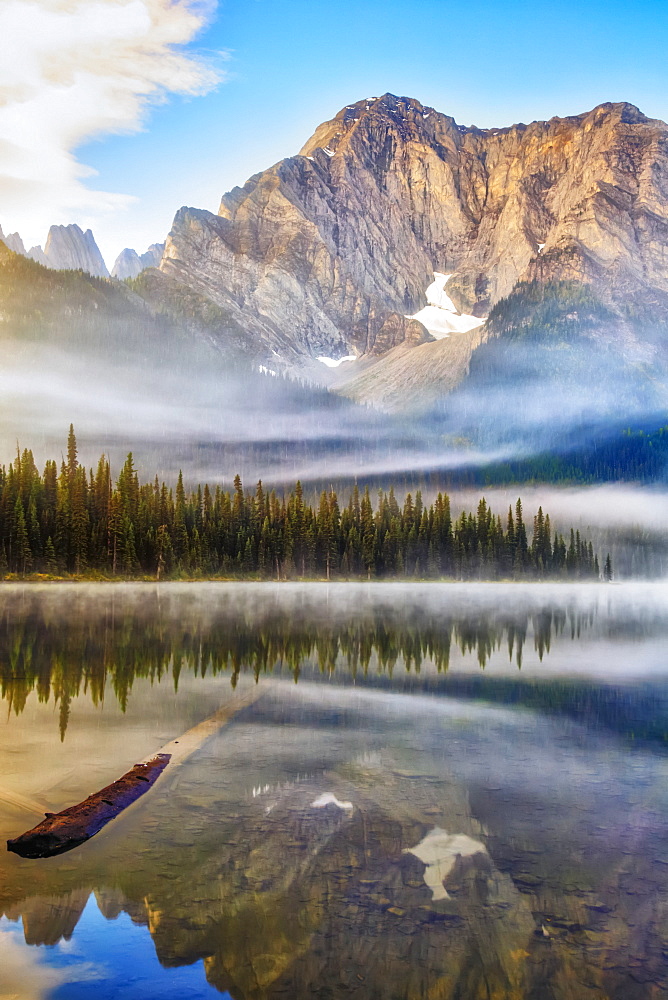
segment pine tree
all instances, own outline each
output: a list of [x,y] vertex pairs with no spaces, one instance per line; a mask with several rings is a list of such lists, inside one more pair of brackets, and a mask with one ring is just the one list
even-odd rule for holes
[[516,572],[521,573],[525,566],[527,561],[528,551],[528,544],[525,525],[523,519],[523,511],[521,499],[519,497],[515,506],[515,541],[514,568]]
[[10,541],[10,567],[20,575],[24,575],[32,569],[32,555],[30,547],[28,532],[26,526],[23,505],[19,496],[17,496],[14,511],[14,519]]
[[[475,512],[465,512],[453,523],[448,495],[439,493],[432,505],[426,506],[419,490],[399,507],[393,488],[379,492],[375,511],[367,487],[362,496],[356,484],[343,511],[332,488],[322,493],[316,509],[305,501],[301,482],[281,500],[258,481],[254,494],[245,491],[238,475],[231,493],[217,486],[213,494],[206,483],[187,493],[180,473],[174,492],[157,479],[141,485],[130,452],[114,486],[107,460],[102,455],[95,471],[88,472],[78,463],[75,433],[70,427],[67,456],[58,473],[56,462],[48,461],[40,477],[30,450],[18,451],[10,466],[0,468],[0,558],[3,571],[22,573],[44,568],[49,572],[113,571],[114,575],[156,574],[159,580],[172,573],[266,575],[312,574],[377,577],[402,575],[493,579],[513,573],[518,578],[534,573],[598,578],[599,562],[590,540],[571,530],[569,548],[540,507],[534,518],[531,546],[527,543],[521,499],[509,509],[505,533],[501,521],[482,497]],[[604,565],[603,579],[613,571]]]
[[175,557],[180,566],[184,564],[187,558],[189,547],[189,541],[186,523],[186,507],[185,492],[181,469],[178,475],[174,513],[174,532],[173,547]]
[[70,424],[67,445],[67,480],[70,485],[73,484],[75,475],[78,467],[78,453],[76,437],[74,431],[73,424]]
[[70,550],[73,561],[73,569],[79,575],[87,564],[89,533],[89,519],[87,503],[87,483],[85,469],[79,467],[75,469],[73,480],[70,487]]
[[367,487],[362,498],[360,515],[361,523],[361,560],[368,579],[370,579],[375,557],[375,527],[369,491]]
[[51,536],[48,536],[45,548],[45,553],[46,571],[51,575],[56,575],[58,572],[58,567],[55,549]]

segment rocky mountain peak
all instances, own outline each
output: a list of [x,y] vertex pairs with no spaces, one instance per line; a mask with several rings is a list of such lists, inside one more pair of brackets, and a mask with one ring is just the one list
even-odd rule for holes
[[[78,225],[73,224],[65,226],[51,225],[44,248],[38,245],[27,250],[19,233],[4,235],[0,226],[0,239],[14,252],[32,259],[46,267],[58,270],[82,270],[99,277],[109,277],[109,273],[90,228],[84,233]],[[161,256],[154,252],[151,257],[152,263],[144,266],[156,266]],[[159,245],[153,245],[147,253],[153,252]]]
[[44,254],[50,266],[56,269],[80,269],[98,277],[109,277],[108,270],[90,229],[83,232],[79,226],[75,224],[65,225],[52,225],[49,231],[44,249]]
[[125,248],[118,256],[112,269],[111,275],[119,280],[137,277],[143,271],[150,267],[158,267],[163,255],[165,243],[156,243],[149,246],[147,250],[141,255],[131,248]]
[[222,197],[218,215],[186,208],[176,216],[160,269],[212,298],[264,344],[275,368],[277,357],[310,365],[320,357],[376,359],[387,351],[431,342],[420,319],[428,305],[427,290],[438,274],[449,303],[446,338],[424,353],[446,355],[459,330],[467,336],[520,281],[574,281],[593,285],[597,296],[614,307],[615,300],[668,303],[668,125],[648,118],[630,103],[606,103],[582,114],[494,128],[468,127],[412,98],[386,94],[349,104],[317,128],[298,155],[286,158]]
[[18,232],[4,235],[1,225],[0,227],[0,239],[11,251],[23,255],[27,254],[22,240]]
[[30,248],[26,255],[31,259],[46,267],[52,267],[41,246],[37,245]]
[[314,134],[300,150],[300,155],[311,157],[320,149],[330,156],[344,148],[355,136],[360,144],[367,143],[369,132],[386,130],[395,132],[400,141],[418,141],[424,138],[428,141],[437,133],[453,130],[468,131],[459,127],[453,119],[441,114],[412,98],[401,97],[388,93],[380,97],[368,98],[345,107],[332,119],[320,125]]
[[616,103],[606,102],[596,106],[591,112],[579,118],[592,118],[600,123],[606,118],[626,124],[641,124],[650,123],[657,124],[657,120],[653,120],[644,115],[637,106],[627,102],[618,102]]

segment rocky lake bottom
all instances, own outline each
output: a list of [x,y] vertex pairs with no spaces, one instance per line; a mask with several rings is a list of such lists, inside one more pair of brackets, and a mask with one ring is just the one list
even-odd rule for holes
[[394,584],[235,584],[3,585],[0,589],[0,827],[5,842],[114,781],[138,762],[170,746],[171,760],[153,787],[87,843],[56,857],[27,860],[3,850],[0,862],[0,997],[36,1000],[185,1000],[221,996],[241,1000],[320,998],[479,1000],[653,1000],[668,991],[668,663],[668,587],[662,584]]

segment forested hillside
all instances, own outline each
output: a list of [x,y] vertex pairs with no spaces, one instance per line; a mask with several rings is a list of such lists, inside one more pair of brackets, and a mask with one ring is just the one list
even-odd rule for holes
[[[191,303],[189,322],[165,308],[158,308],[127,284],[93,276],[80,270],[51,270],[32,260],[11,252],[0,240],[0,338],[17,346],[35,344],[55,346],[63,350],[72,349],[92,359],[112,359],[116,362],[163,364],[167,360],[187,359],[190,364],[212,363],[221,353],[204,334],[224,325],[221,310],[197,308],[195,292],[188,296]],[[238,337],[231,341],[229,354],[240,353]]]

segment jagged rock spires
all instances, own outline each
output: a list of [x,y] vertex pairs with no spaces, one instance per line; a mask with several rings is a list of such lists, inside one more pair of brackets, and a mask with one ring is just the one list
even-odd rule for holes
[[109,272],[95,241],[91,230],[82,231],[78,225],[72,224],[67,226],[51,226],[44,249],[44,254],[48,261],[48,266],[57,269],[80,269],[98,277],[109,277]]
[[52,267],[41,246],[38,245],[33,247],[28,251],[27,256],[46,267]]
[[8,248],[14,252],[23,255],[27,254],[22,240],[18,233],[4,235],[1,225],[0,227],[0,240],[2,240]]
[[287,361],[351,356],[373,358],[403,344],[419,344],[431,340],[424,327],[409,318],[428,305],[425,293],[436,271],[450,276],[446,292],[459,313],[480,319],[522,279],[572,279],[593,284],[603,301],[653,300],[668,315],[668,195],[663,178],[668,175],[668,127],[627,103],[604,104],[585,114],[499,129],[466,127],[415,100],[386,95],[353,103],[319,128],[297,156],[287,158],[223,197],[218,215],[185,207],[177,213],[160,268],[172,277],[204,293],[227,310],[261,343]]
[[150,267],[159,267],[165,247],[165,243],[156,243],[149,246],[146,252],[140,255],[133,249],[125,248],[118,256],[112,269],[111,276],[121,280],[137,277],[142,271]]
[[108,270],[90,229],[84,233],[78,225],[73,224],[66,226],[51,225],[44,249],[40,246],[33,246],[27,252],[18,232],[4,237],[0,226],[0,237],[8,248],[14,252],[26,256],[47,267],[54,269],[80,269],[98,277],[109,277]]

